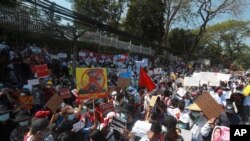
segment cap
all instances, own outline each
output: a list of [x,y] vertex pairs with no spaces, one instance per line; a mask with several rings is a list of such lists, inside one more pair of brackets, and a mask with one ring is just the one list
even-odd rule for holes
[[202,111],[199,106],[195,103],[191,104],[188,106],[186,108],[193,111]]
[[38,118],[44,118],[48,116],[49,116],[50,112],[51,111],[38,111],[35,113],[35,117]]
[[50,79],[48,82],[47,80],[47,85],[53,85],[52,81]]

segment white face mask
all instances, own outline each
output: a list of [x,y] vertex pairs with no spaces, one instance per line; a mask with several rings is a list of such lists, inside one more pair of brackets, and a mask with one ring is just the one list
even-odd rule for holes
[[20,93],[20,96],[25,96],[27,94],[23,93]]
[[4,122],[8,120],[9,118],[9,113],[5,113],[7,114],[0,115],[0,122]]
[[28,120],[26,121],[19,122],[19,126],[23,126],[21,127],[26,126],[27,126],[29,122]]

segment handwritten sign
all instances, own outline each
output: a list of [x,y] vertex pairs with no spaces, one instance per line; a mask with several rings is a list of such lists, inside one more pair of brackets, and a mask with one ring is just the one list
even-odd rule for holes
[[130,86],[130,79],[126,78],[123,78],[119,77],[118,80],[117,84],[118,88],[124,89],[125,88],[129,86]]
[[61,104],[63,101],[63,100],[58,94],[54,94],[46,104],[46,105],[53,113],[57,113],[56,112],[58,108]]
[[114,106],[112,101],[110,102],[101,104],[100,107],[104,118],[105,117],[106,117],[109,112],[114,111],[115,111]]
[[205,116],[209,119],[215,118],[219,116],[224,110],[222,108],[214,99],[209,93],[204,93],[198,97],[194,102],[200,107]]
[[151,123],[144,121],[139,120],[137,121],[136,122],[133,128],[132,127],[132,132],[136,134],[135,135],[140,137],[143,138],[147,138],[147,132],[151,130],[150,129],[152,125]]

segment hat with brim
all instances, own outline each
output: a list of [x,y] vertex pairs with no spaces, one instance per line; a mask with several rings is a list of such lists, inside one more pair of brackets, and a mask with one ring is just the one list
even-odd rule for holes
[[188,109],[194,111],[202,111],[199,106],[195,103],[192,104],[186,107]]
[[1,103],[0,108],[0,115],[7,113],[9,113],[11,111],[6,105],[2,105]]
[[26,111],[23,110],[18,112],[17,113],[14,120],[16,122],[20,122],[28,120],[29,120],[33,117]]

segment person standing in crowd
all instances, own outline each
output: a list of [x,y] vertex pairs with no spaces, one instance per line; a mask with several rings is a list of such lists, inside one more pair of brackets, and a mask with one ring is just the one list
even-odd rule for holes
[[[38,119],[34,119],[31,124],[30,131],[30,135],[25,137],[23,141],[45,141],[43,140],[51,135],[49,123],[48,119],[44,118],[36,118]],[[49,138],[52,139],[48,141],[53,141],[53,138]]]
[[51,80],[50,80],[48,81],[47,81],[46,85],[43,90],[44,91],[45,103],[56,93],[55,89],[53,88],[53,84]]
[[162,128],[161,124],[157,123],[152,123],[152,124],[149,131],[147,133],[147,138],[143,138],[139,140],[141,141],[161,141],[161,134],[160,134],[162,130]]
[[45,104],[44,94],[42,90],[41,90],[39,85],[34,85],[32,90],[32,94],[34,98],[34,102],[33,111],[34,113],[42,109],[44,104]]
[[207,120],[207,119],[202,113],[202,111],[199,106],[195,103],[194,103],[190,105],[186,108],[190,110],[190,116],[191,120],[190,125],[190,130],[191,130],[193,134],[192,135],[192,141],[204,141],[204,138],[209,138],[209,136],[212,130],[213,126],[215,122],[215,119]]
[[31,97],[30,91],[28,89],[24,88],[20,93],[19,100],[19,104],[21,108],[30,112],[30,111],[32,108],[34,104],[34,99],[32,95]]
[[0,132],[1,130],[0,135],[1,140],[6,141],[10,141],[10,135],[12,130],[18,126],[18,124],[12,120],[10,119],[11,109],[6,105],[0,104]]
[[249,125],[250,125],[250,74],[248,74],[247,77],[248,84],[243,90],[243,92],[242,92],[245,97],[244,99],[243,108],[244,113],[243,120],[244,124]]
[[24,136],[29,130],[29,123],[32,116],[26,111],[25,110],[21,110],[16,113],[14,121],[18,123],[18,126],[16,128],[11,131],[10,137],[10,141],[22,141]]

